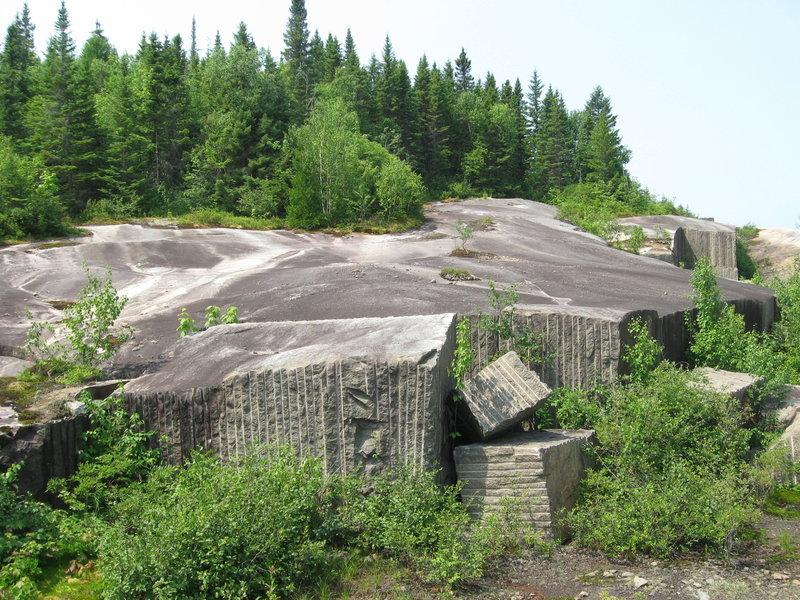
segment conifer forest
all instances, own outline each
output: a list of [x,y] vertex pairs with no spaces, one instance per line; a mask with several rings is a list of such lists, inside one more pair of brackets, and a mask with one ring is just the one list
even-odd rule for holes
[[227,43],[219,33],[212,48],[202,56],[193,38],[143,36],[134,55],[118,53],[99,25],[80,50],[71,36],[68,10],[63,1],[46,49],[35,48],[31,16],[26,3],[8,27],[0,56],[0,239],[18,239],[63,234],[72,223],[118,221],[145,216],[178,215],[201,211],[238,215],[264,227],[318,228],[389,223],[418,223],[424,201],[475,196],[522,197],[559,204],[575,199],[602,206],[612,215],[682,211],[667,200],[657,200],[625,170],[631,153],[623,144],[610,100],[598,85],[581,109],[568,110],[560,92],[532,70],[524,86],[519,80],[498,82],[491,73],[474,74],[466,49],[456,49],[457,58],[439,65],[422,57],[411,68],[396,56],[388,35],[381,56],[361,57],[349,30],[343,41],[332,35],[309,31],[304,0],[292,0],[280,57],[262,50],[243,22]]

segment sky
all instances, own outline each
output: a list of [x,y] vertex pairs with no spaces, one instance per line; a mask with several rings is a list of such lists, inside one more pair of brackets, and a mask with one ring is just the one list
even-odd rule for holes
[[[422,54],[440,65],[466,49],[476,79],[491,71],[499,83],[519,78],[525,89],[535,68],[544,82],[561,91],[569,110],[581,109],[597,84],[611,100],[624,144],[633,152],[628,171],[650,191],[688,207],[699,216],[739,226],[752,222],[760,227],[800,227],[800,186],[792,181],[800,162],[800,110],[800,2],[793,0],[306,0],[309,28],[343,39],[349,26],[363,65],[373,52],[379,57],[387,34],[398,58],[405,60],[412,75]],[[188,47],[193,16],[196,20],[200,51],[211,46],[217,30],[227,45],[242,20],[258,44],[280,57],[290,0],[224,0],[139,0],[133,4],[102,0],[67,0],[73,36],[80,48],[98,21],[119,53],[135,53],[142,34],[181,35]],[[28,0],[40,54],[53,32],[60,0]],[[22,8],[24,0],[0,0],[0,26],[6,28]]]

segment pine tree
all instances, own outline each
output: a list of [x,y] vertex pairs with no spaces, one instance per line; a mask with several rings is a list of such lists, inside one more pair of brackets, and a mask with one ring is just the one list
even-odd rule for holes
[[228,56],[220,52],[212,54],[200,68],[192,90],[199,112],[204,115],[199,141],[191,151],[191,168],[187,178],[189,189],[187,194],[193,206],[213,206],[229,211],[256,213],[262,217],[269,211],[264,202],[254,205],[257,194],[249,194],[250,204],[246,209],[239,205],[245,186],[261,187],[260,182],[267,179],[288,125],[288,95],[284,87],[278,84],[280,80],[274,65],[262,64],[258,51],[240,36],[231,48]]
[[468,58],[463,46],[461,51],[455,62],[455,75],[456,91],[461,93],[472,90],[474,84],[474,79],[471,73],[471,60]]
[[329,34],[325,44],[324,71],[323,82],[331,82],[342,65],[342,53],[340,44],[337,38],[331,34]]
[[318,84],[322,82],[325,78],[326,72],[326,62],[325,45],[317,29],[314,34],[309,43],[308,67],[309,79],[309,93],[312,95]]
[[284,37],[285,48],[283,52],[283,59],[287,68],[292,94],[296,107],[296,117],[299,121],[308,111],[311,92],[311,74],[309,70],[309,32],[307,24],[307,13],[304,0],[291,0],[290,13]]
[[409,147],[413,144],[411,130],[411,83],[405,63],[395,57],[391,42],[388,35],[385,40],[382,57],[375,84],[376,100],[378,111],[378,129],[376,133],[378,141],[391,152],[399,156],[406,157]]
[[576,173],[579,180],[585,178],[591,181],[609,181],[624,176],[624,168],[629,159],[630,153],[622,144],[616,124],[616,117],[612,112],[610,99],[606,97],[601,87],[597,86],[593,91],[582,112],[577,133],[576,154]]
[[23,8],[22,16],[18,14],[8,28],[2,53],[0,53],[0,133],[10,136],[18,144],[28,135],[23,122],[24,107],[34,95],[34,70],[39,62],[35,52],[33,34],[35,25],[31,22],[27,2]]
[[190,38],[190,47],[189,62],[190,70],[196,70],[200,63],[200,59],[197,44],[196,20],[193,15],[192,21]]
[[83,210],[89,200],[98,196],[105,155],[103,137],[97,124],[93,93],[97,86],[88,67],[81,68],[76,62],[75,44],[69,32],[70,22],[63,0],[57,18],[55,35],[50,38],[46,57],[39,70],[38,93],[27,105],[25,120],[31,134],[26,142],[31,152],[37,155],[44,165],[51,169],[57,177],[59,197],[64,205],[73,215]]
[[543,84],[539,76],[538,71],[534,70],[529,83],[529,90],[527,96],[527,110],[526,114],[528,125],[531,135],[535,135],[541,118]]
[[243,20],[239,25],[237,32],[234,36],[233,43],[234,46],[239,46],[246,50],[256,50],[256,45]]
[[571,138],[569,130],[568,115],[561,94],[549,87],[544,99],[536,135],[536,153],[533,160],[533,172],[536,196],[540,199],[546,198],[549,192],[554,189],[561,189],[569,183],[570,179],[572,148]]
[[355,43],[350,30],[348,27],[345,40],[345,45],[344,66],[352,72],[362,69],[356,49]]

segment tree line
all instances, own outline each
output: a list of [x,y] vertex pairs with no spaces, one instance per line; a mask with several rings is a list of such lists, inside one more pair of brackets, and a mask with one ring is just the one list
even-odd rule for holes
[[625,170],[631,153],[623,145],[609,98],[597,86],[582,109],[569,112],[559,91],[544,83],[535,70],[525,91],[519,80],[498,84],[491,72],[476,80],[466,51],[440,66],[422,56],[412,77],[404,61],[396,57],[388,35],[381,55],[362,63],[349,29],[343,44],[335,36],[309,32],[304,0],[292,0],[282,54],[277,58],[259,48],[243,22],[227,47],[219,36],[203,57],[198,51],[194,23],[188,51],[181,37],[142,36],[137,53],[119,55],[98,24],[79,53],[71,36],[67,7],[62,3],[43,58],[34,49],[34,29],[27,3],[8,28],[0,58],[0,238],[59,234],[67,220],[104,216],[118,219],[210,209],[263,219],[280,219],[289,226],[311,228],[366,221],[400,221],[419,218],[424,200],[447,197],[518,196],[549,201],[572,185],[618,202],[630,212],[646,212],[656,202]]

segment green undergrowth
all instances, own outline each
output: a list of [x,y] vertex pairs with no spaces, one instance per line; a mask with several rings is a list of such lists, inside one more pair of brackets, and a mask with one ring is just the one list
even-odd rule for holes
[[449,281],[467,281],[476,279],[469,270],[452,267],[443,267],[440,272],[440,277]]
[[786,519],[800,519],[800,486],[795,485],[793,486],[779,486],[772,490],[767,497],[765,508],[766,513]]
[[26,409],[34,399],[39,386],[36,381],[21,379],[9,376],[0,377],[0,405],[7,404],[12,404],[18,411]]

